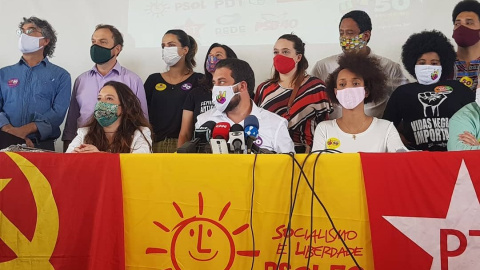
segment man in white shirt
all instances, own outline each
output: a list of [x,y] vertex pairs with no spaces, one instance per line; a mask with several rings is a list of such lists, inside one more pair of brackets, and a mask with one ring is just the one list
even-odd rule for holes
[[254,73],[249,64],[243,60],[230,58],[218,61],[213,78],[214,90],[211,92],[215,93],[215,86],[231,86],[233,93],[227,100],[226,108],[220,107],[214,102],[217,107],[201,114],[197,117],[196,128],[208,121],[221,122],[227,122],[231,125],[236,124],[242,125],[245,118],[250,115],[257,116],[259,123],[259,132],[258,137],[255,143],[258,147],[279,153],[285,153],[294,152],[294,145],[288,131],[288,124],[287,120],[275,114],[256,106],[250,98],[254,91],[255,85]]
[[[371,19],[365,11],[355,10],[344,15],[341,20],[339,26],[340,44],[344,53],[357,53],[369,55],[378,58],[383,69],[388,78],[387,87],[387,95],[382,101],[375,103],[370,103],[365,105],[365,113],[370,116],[381,118],[391,93],[399,86],[408,83],[402,72],[400,65],[382,56],[375,55],[367,45],[370,40],[372,28]],[[338,67],[337,58],[343,54],[338,54],[322,59],[316,63],[312,70],[312,75],[326,81],[328,77]],[[334,110],[330,115],[330,119],[336,119],[341,117],[342,109],[338,106],[334,106]]]

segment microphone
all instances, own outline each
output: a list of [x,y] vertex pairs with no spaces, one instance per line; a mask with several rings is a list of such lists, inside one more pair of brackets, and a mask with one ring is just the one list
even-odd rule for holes
[[231,128],[229,134],[229,140],[228,142],[230,146],[230,151],[232,151],[236,154],[240,154],[244,152],[242,151],[245,150],[245,140],[244,136],[243,127],[239,124],[234,124]]
[[227,141],[229,137],[230,124],[227,122],[220,122],[215,125],[215,126],[212,133],[212,139],[210,140],[211,150],[212,148],[212,153],[217,154],[228,154],[228,150]]
[[194,138],[198,138],[200,139],[200,143],[208,143],[209,141],[212,137],[212,132],[216,124],[214,121],[207,121],[197,129],[194,132]]
[[177,153],[196,153],[198,152],[199,144],[203,144],[208,143],[209,139],[210,141],[212,131],[215,125],[215,121],[207,121],[202,125],[194,131],[194,137],[191,141],[185,142],[182,146],[177,149]]
[[253,115],[250,115],[245,118],[244,123],[245,128],[244,131],[246,141],[247,153],[247,154],[251,154],[252,149],[256,150],[258,154],[258,146],[254,144],[258,136],[259,122],[257,117]]
[[212,138],[215,139],[219,139],[228,140],[229,135],[230,125],[228,122],[218,122],[214,127],[212,134]]

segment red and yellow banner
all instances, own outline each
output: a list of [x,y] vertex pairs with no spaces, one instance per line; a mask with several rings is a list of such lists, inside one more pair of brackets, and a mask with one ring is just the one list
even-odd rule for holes
[[[478,151],[449,153],[355,154],[296,155],[297,163],[288,155],[206,155],[154,154],[145,155],[89,154],[0,153],[0,269],[102,269],[175,270],[198,269],[320,270],[397,269],[476,269],[480,263],[480,172]],[[325,209],[334,223],[334,230]]]
[[125,269],[122,195],[120,167],[118,155],[87,155],[77,155],[0,153],[0,269],[80,269]]
[[[314,198],[312,211],[312,193],[305,180],[301,178],[296,197],[295,192],[300,170],[288,155],[258,155],[256,162],[253,155],[121,155],[124,197],[126,260],[127,269],[253,269],[279,269],[311,269],[352,270],[357,269],[347,250],[342,244],[320,205]],[[315,191],[328,210],[337,228],[359,265],[365,269],[373,269],[369,228],[360,159],[359,154],[321,156],[316,164]],[[316,156],[310,156],[305,165],[305,173],[313,186],[313,168]],[[289,220],[290,205],[296,200],[290,225]],[[302,163],[306,156],[295,156]]]

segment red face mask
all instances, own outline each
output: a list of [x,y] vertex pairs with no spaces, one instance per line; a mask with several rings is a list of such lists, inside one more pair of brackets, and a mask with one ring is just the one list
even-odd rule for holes
[[472,29],[469,28],[462,25],[453,31],[453,38],[459,47],[469,47],[474,45],[480,40],[480,36],[479,35],[480,30]]
[[296,64],[293,58],[287,57],[280,54],[277,54],[273,59],[275,69],[280,73],[283,74],[285,74],[291,71],[292,71]]

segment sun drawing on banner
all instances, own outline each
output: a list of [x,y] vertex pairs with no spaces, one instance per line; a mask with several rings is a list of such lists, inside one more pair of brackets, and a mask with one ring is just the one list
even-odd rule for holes
[[[248,257],[259,257],[260,250],[236,250],[235,243],[233,237],[244,232],[249,228],[249,224],[244,224],[231,232],[226,227],[220,223],[224,218],[232,204],[229,201],[223,208],[217,220],[204,217],[204,205],[202,193],[198,193],[199,205],[199,216],[194,216],[189,218],[185,218],[182,210],[176,202],[172,202],[177,213],[183,220],[171,229],[157,221],[152,222],[159,228],[166,233],[173,233],[170,249],[170,256],[174,270],[181,270],[181,266],[195,265],[200,269],[231,269],[236,255]],[[146,248],[146,254],[168,254],[168,250],[164,248],[152,247]],[[168,268],[164,270],[172,270],[172,268]]]

